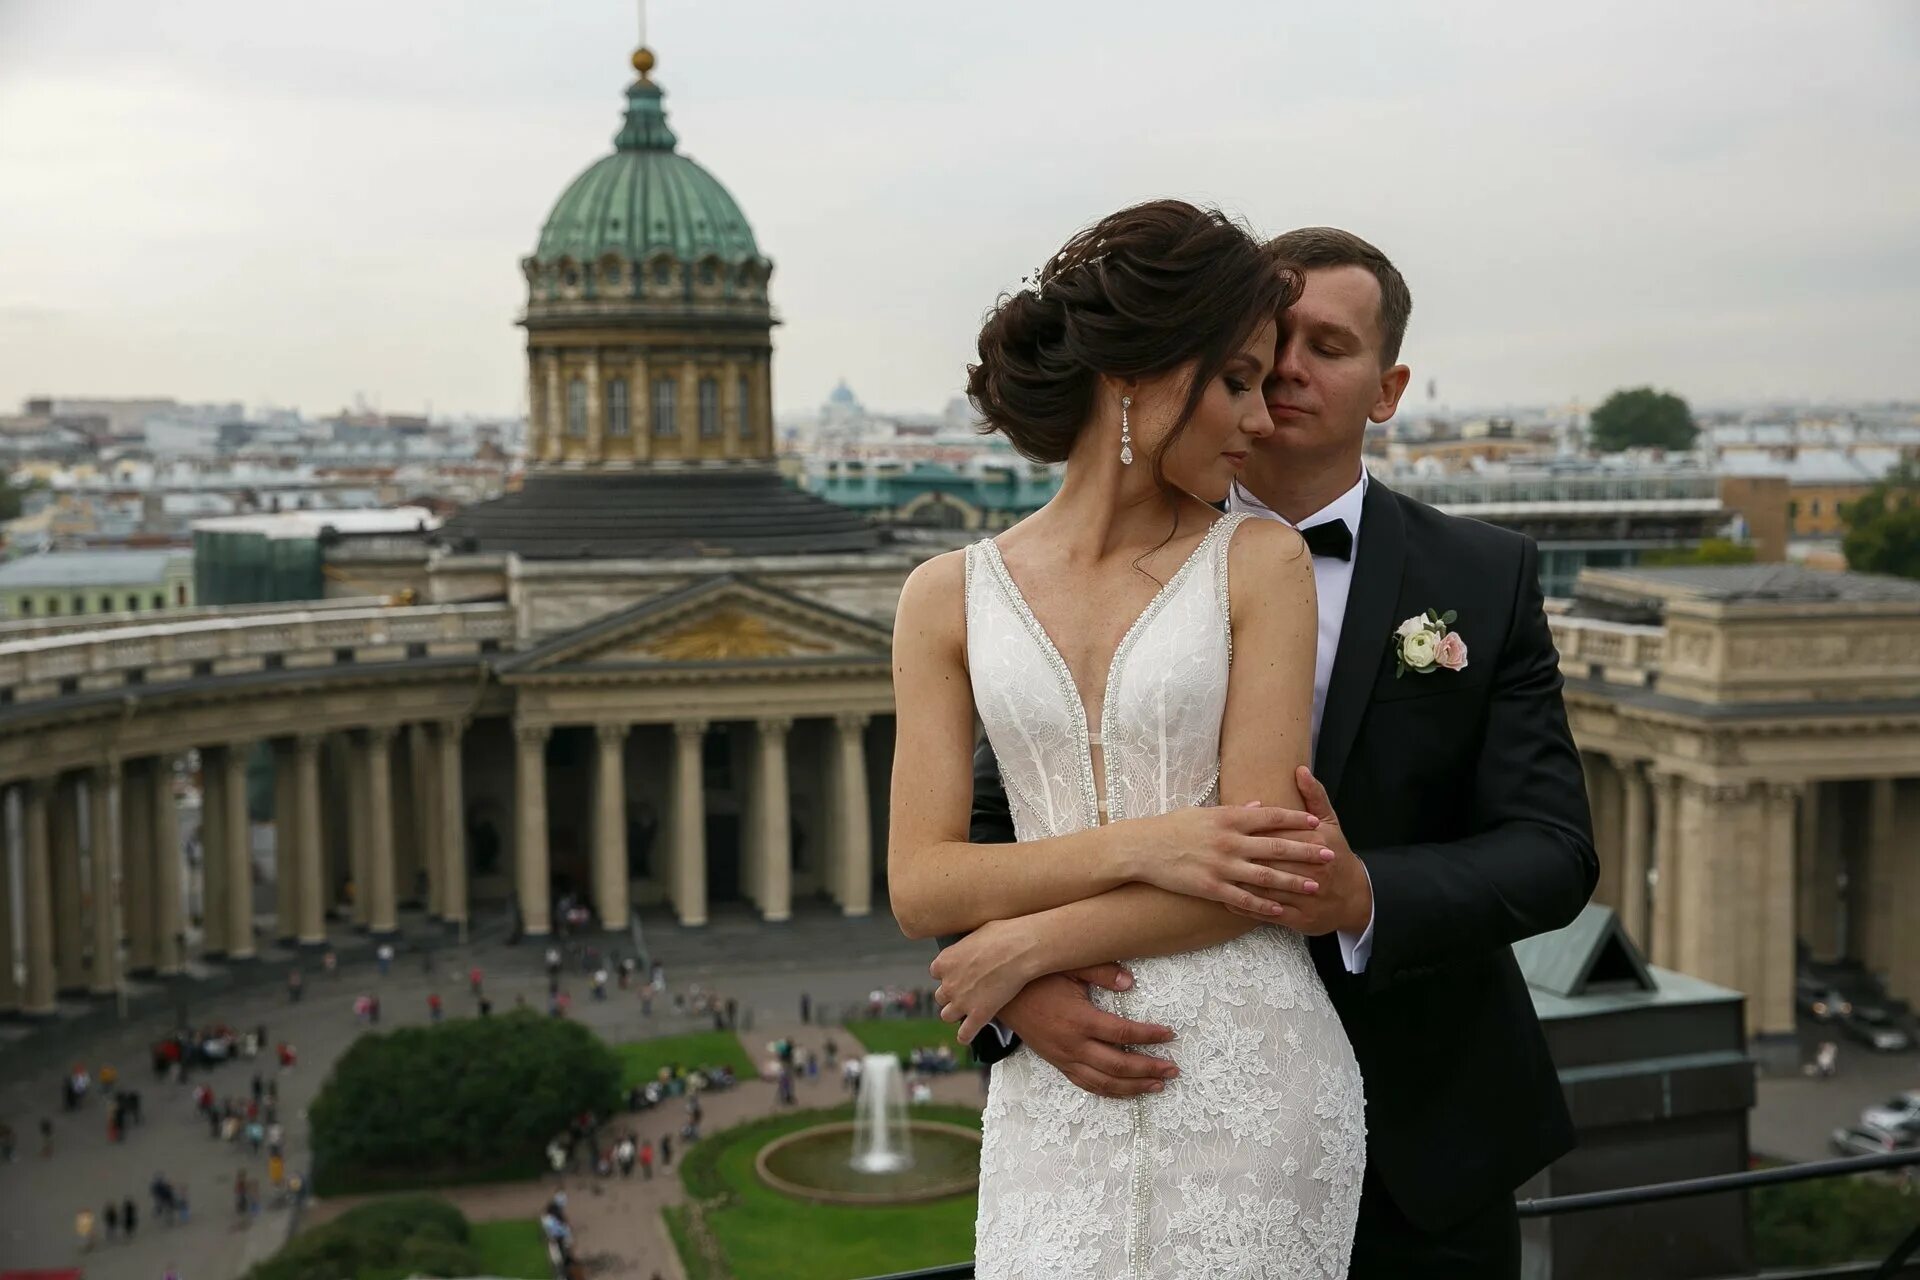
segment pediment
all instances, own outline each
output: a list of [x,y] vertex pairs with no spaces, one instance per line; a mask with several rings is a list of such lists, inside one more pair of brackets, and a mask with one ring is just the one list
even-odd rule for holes
[[502,674],[531,675],[679,667],[747,667],[890,662],[891,633],[886,627],[845,611],[750,580],[726,574],[631,607],[553,639],[501,666]]

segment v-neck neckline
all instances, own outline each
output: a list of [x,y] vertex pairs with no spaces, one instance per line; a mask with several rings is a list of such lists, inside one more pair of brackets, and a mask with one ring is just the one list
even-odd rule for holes
[[983,539],[995,576],[1021,620],[1056,672],[1073,713],[1090,811],[1086,816],[1088,826],[1102,825],[1102,816],[1111,820],[1111,763],[1108,751],[1114,692],[1125,658],[1135,640],[1189,576],[1223,526],[1239,521],[1233,516],[1223,516],[1213,521],[1177,569],[1135,616],[1110,655],[1101,689],[1102,729],[1100,744],[1105,785],[1096,786],[1087,704],[1075,674],[1006,565],[996,538]]

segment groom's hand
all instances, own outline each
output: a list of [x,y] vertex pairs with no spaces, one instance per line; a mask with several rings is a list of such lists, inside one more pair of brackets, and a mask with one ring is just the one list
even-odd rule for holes
[[1045,975],[1032,981],[1004,1007],[998,1020],[1016,1033],[1027,1048],[1061,1071],[1076,1086],[1103,1097],[1124,1098],[1161,1090],[1164,1082],[1178,1076],[1178,1068],[1167,1059],[1129,1051],[1124,1046],[1167,1043],[1175,1037],[1171,1029],[1160,1025],[1135,1022],[1097,1008],[1088,997],[1088,983],[1116,991],[1130,988],[1132,978],[1119,965],[1107,964],[1067,973]]
[[1296,770],[1296,779],[1307,813],[1318,819],[1318,827],[1301,838],[1314,841],[1335,853],[1332,862],[1310,864],[1319,889],[1312,894],[1257,888],[1251,891],[1282,908],[1278,917],[1265,912],[1228,907],[1236,913],[1265,923],[1279,924],[1314,937],[1338,931],[1360,934],[1374,917],[1371,880],[1346,840],[1326,790],[1305,766]]

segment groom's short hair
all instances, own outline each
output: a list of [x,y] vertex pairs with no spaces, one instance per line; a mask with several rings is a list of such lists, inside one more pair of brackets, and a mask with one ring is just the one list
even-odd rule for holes
[[1396,365],[1412,308],[1410,291],[1402,274],[1380,250],[1354,233],[1331,227],[1306,227],[1284,233],[1271,241],[1267,248],[1289,265],[1305,270],[1343,266],[1359,266],[1374,276],[1380,288],[1380,323],[1384,364]]

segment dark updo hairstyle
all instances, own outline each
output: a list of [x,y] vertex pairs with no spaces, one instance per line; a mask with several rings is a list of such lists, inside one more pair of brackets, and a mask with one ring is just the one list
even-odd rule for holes
[[1154,377],[1192,362],[1196,369],[1182,412],[1153,454],[1153,471],[1165,486],[1160,462],[1199,405],[1208,385],[1262,323],[1277,318],[1298,298],[1299,276],[1222,212],[1169,198],[1118,210],[1072,238],[1038,273],[1027,289],[1001,297],[982,327],[978,341],[979,362],[968,366],[968,394],[986,432],[1003,433],[1020,454],[1039,463],[1063,462],[1093,410],[1099,376]]

